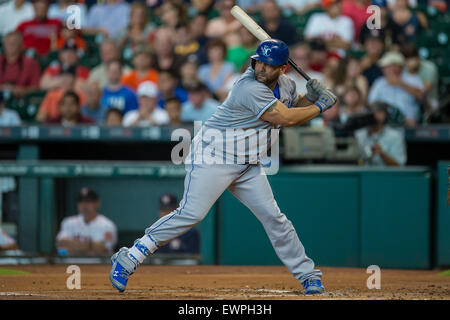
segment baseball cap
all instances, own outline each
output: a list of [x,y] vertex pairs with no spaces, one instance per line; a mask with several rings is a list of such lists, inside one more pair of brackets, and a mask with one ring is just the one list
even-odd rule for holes
[[62,65],[60,73],[60,75],[62,75],[66,74],[75,76],[76,74],[76,67],[71,65]]
[[385,36],[386,35],[384,30],[382,29],[371,29],[366,28],[364,31],[363,39],[363,43],[368,39],[379,39],[379,40],[384,42]]
[[84,202],[82,201],[89,202],[94,202],[99,200],[99,197],[97,193],[93,190],[87,187],[83,187],[82,189],[81,187],[78,197],[78,202]]
[[74,39],[68,39],[64,44],[61,50],[70,50],[77,51],[78,49],[78,48],[76,44]]
[[138,97],[145,96],[153,98],[158,96],[158,89],[157,87],[153,82],[149,81],[143,81],[139,86],[137,92]]
[[185,87],[188,92],[197,92],[205,90],[203,91],[208,91],[208,87],[202,82],[198,81],[196,82],[191,84]]
[[342,1],[340,0],[322,0],[321,3],[322,3],[322,7],[325,9],[329,7],[333,4]]
[[387,7],[387,0],[372,0],[372,5],[376,5],[380,7]]
[[174,209],[178,207],[178,203],[177,198],[175,195],[171,194],[164,194],[160,196],[160,210],[170,210]]
[[378,65],[381,67],[385,67],[391,65],[396,65],[403,66],[405,61],[404,56],[400,53],[391,51],[384,54],[380,60],[378,61]]
[[134,51],[133,57],[137,57],[136,56],[142,53],[150,56],[152,53],[151,49],[147,46],[143,45],[140,45],[136,47]]
[[327,51],[327,48],[325,43],[323,39],[317,38],[313,39],[309,42],[310,47],[312,51]]

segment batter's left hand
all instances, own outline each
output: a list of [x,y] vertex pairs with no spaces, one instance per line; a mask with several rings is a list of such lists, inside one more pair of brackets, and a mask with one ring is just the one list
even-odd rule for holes
[[320,96],[324,89],[325,90],[327,89],[316,79],[311,79],[307,81],[306,88],[307,90],[306,97],[310,102],[314,102],[319,99]]

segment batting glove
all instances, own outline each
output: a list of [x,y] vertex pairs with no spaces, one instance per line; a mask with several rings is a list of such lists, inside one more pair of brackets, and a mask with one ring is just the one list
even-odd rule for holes
[[319,99],[320,95],[324,89],[325,90],[327,89],[316,79],[311,79],[307,81],[306,88],[307,90],[306,97],[309,101],[314,102]]
[[337,98],[332,92],[327,89],[326,89],[320,94],[319,98],[314,104],[320,108],[320,112],[322,113],[329,109],[330,108],[336,103],[337,99]]

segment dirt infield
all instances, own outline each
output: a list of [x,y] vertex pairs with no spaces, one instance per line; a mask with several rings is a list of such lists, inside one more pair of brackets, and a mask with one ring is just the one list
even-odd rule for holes
[[[0,299],[151,299],[224,299],[228,300],[239,299],[386,299],[450,299],[450,276],[441,275],[441,271],[393,270],[381,269],[381,289],[369,290],[366,285],[369,276],[364,269],[323,267],[323,280],[327,293],[312,297],[303,295],[299,282],[283,267],[244,266],[142,266],[130,279],[126,293],[119,293],[111,287],[108,278],[110,267],[105,265],[80,265],[81,273],[81,289],[68,290],[66,284],[69,276],[66,272],[67,265],[37,265],[33,266],[2,266],[3,272],[0,276]],[[26,272],[26,274],[15,274],[10,270]]]

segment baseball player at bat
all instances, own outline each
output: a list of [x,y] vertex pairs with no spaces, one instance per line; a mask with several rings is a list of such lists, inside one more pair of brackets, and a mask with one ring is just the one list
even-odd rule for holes
[[[236,162],[235,148],[223,148],[231,141],[219,141],[206,138],[208,130],[221,133],[231,129],[243,129],[243,135],[256,134],[262,130],[269,130],[285,126],[295,126],[307,122],[332,107],[336,101],[336,96],[314,79],[307,81],[307,95],[296,94],[295,82],[285,75],[289,54],[288,46],[280,40],[270,39],[261,42],[252,58],[252,64],[235,83],[226,99],[193,138],[190,151],[185,160],[186,171],[184,195],[177,209],[168,215],[161,218],[145,230],[144,236],[136,240],[131,248],[123,247],[111,257],[110,281],[115,288],[121,292],[125,290],[129,277],[148,256],[162,246],[186,232],[201,221],[221,194],[227,189],[238,199],[249,208],[262,224],[277,255],[293,275],[302,285],[306,294],[322,293],[325,289],[321,282],[322,273],[315,266],[313,261],[307,256],[292,224],[280,210],[275,200],[264,170],[259,161]],[[214,163],[204,151],[204,146],[214,144],[215,155],[227,160],[225,164]],[[243,152],[247,155],[257,152],[250,143]],[[233,139],[242,139],[237,132]]]

